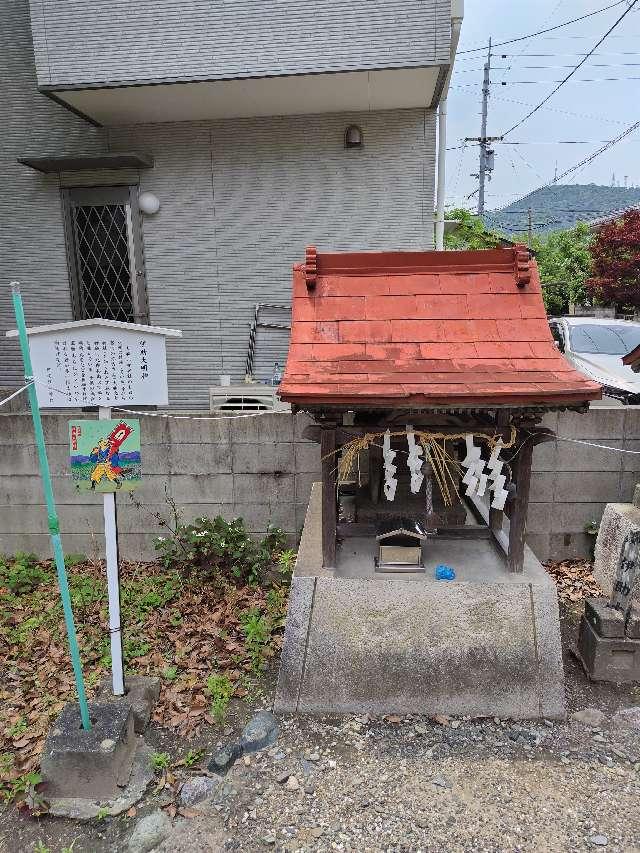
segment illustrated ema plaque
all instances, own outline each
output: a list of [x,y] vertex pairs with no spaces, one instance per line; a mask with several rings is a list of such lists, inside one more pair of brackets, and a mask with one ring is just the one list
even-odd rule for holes
[[[165,341],[167,337],[181,337],[181,331],[108,320],[94,319],[36,327],[28,330],[30,350],[39,405],[43,408],[61,408],[95,406],[110,407],[128,405],[168,405],[168,396]],[[16,334],[8,331],[8,337]]]
[[141,478],[141,453],[139,421],[134,419],[103,419],[93,420],[70,421],[69,426],[71,477],[77,491],[91,491],[102,493],[133,490],[139,485]]

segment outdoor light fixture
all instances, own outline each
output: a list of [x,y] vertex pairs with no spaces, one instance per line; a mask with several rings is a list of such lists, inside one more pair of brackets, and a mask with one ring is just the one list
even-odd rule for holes
[[141,193],[138,198],[139,207],[142,212],[148,215],[153,215],[160,209],[160,202],[157,196],[151,192],[146,191]]
[[364,140],[362,129],[354,124],[348,126],[345,131],[344,142],[345,148],[363,148]]

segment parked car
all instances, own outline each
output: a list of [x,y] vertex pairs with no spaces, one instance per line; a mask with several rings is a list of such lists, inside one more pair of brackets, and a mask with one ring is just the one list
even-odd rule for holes
[[631,405],[640,404],[640,376],[632,370],[631,366],[623,364],[622,358],[640,344],[640,323],[606,318],[566,316],[550,318],[549,323],[551,331],[557,346],[573,366],[588,377],[602,384],[604,395],[620,400],[624,404]]

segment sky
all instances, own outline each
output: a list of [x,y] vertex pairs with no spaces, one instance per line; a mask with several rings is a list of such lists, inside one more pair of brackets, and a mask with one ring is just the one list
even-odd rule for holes
[[[590,58],[542,109],[506,137],[511,142],[527,142],[526,146],[495,143],[495,170],[486,190],[486,210],[498,209],[553,179],[557,163],[558,174],[582,160],[640,118],[640,3],[637,4]],[[478,171],[478,145],[463,145],[464,137],[480,136],[481,85],[486,52],[461,53],[488,43],[489,36],[495,43],[545,29],[612,4],[612,0],[465,0],[465,14],[448,102],[447,207],[476,208],[477,194],[468,199],[479,183],[471,174]],[[571,70],[623,13],[629,0],[583,21],[547,34],[493,49],[487,135],[500,136],[539,103]],[[593,183],[611,185],[612,173],[622,187],[626,175],[630,186],[640,186],[640,129],[560,183]],[[600,82],[575,82],[584,79],[605,78],[626,78]],[[572,140],[583,144],[548,144]]]

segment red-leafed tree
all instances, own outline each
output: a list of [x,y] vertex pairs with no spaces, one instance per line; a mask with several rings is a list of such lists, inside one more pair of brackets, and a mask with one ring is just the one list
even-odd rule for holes
[[614,305],[620,310],[631,307],[640,309],[640,210],[627,210],[622,217],[601,227],[591,246],[591,252],[593,260],[593,276],[585,282],[587,290],[595,301],[605,305]]

